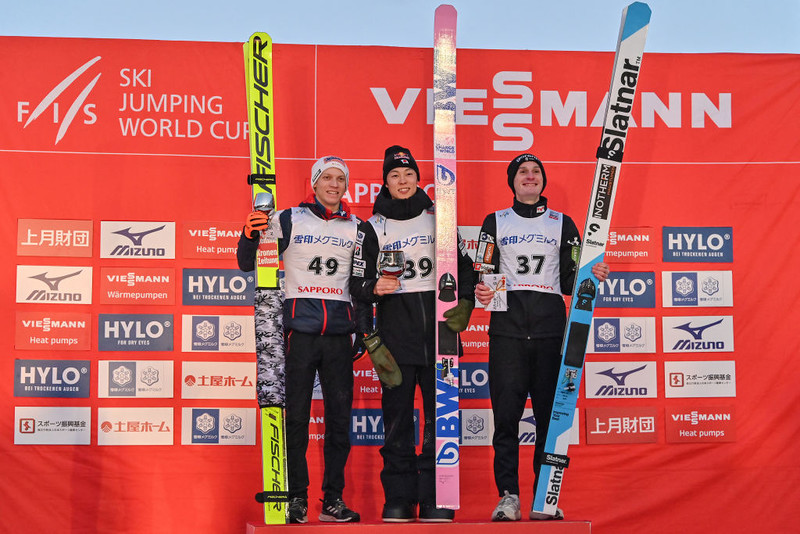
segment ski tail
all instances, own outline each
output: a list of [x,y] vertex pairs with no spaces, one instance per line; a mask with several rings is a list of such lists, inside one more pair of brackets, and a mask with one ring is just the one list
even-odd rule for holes
[[593,265],[603,261],[622,161],[627,140],[627,127],[631,122],[631,115],[651,13],[649,5],[635,1],[624,9],[616,50],[601,139],[597,152],[597,161],[589,207],[579,256],[576,260],[578,265],[568,319],[561,351],[561,366],[548,428],[541,469],[535,484],[535,494],[532,511],[555,516],[563,482],[564,469],[570,464],[567,454],[576,406],[589,331],[591,327],[598,281],[591,272]]
[[457,266],[458,240],[456,210],[456,146],[455,133],[456,99],[456,33],[457,11],[452,5],[443,4],[436,9],[434,20],[434,151],[436,215],[436,274],[437,288],[436,311],[437,322],[436,337],[436,440],[435,449],[436,506],[441,508],[456,509],[460,507],[459,447],[460,427],[459,402],[458,335],[447,327],[443,313],[457,305]]
[[[260,416],[262,455],[263,491],[256,494],[256,500],[264,505],[264,520],[266,524],[288,524],[288,481],[286,461],[285,426],[285,365],[282,320],[283,293],[280,287],[280,270],[277,243],[263,232],[256,256],[255,322],[257,373],[256,387]],[[254,33],[244,45],[244,65],[250,138],[250,153],[251,173],[248,178],[253,201],[259,193],[269,193],[277,206],[277,183],[275,174],[272,65],[272,40],[267,33]]]

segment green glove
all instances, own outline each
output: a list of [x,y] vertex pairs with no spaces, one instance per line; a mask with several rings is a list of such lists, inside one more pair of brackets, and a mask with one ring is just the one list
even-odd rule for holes
[[364,338],[364,343],[366,346],[371,360],[381,382],[389,389],[400,385],[402,381],[402,374],[393,356],[375,331]]
[[467,328],[474,305],[474,300],[463,298],[458,301],[456,306],[444,312],[443,316],[447,319],[446,324],[453,332],[462,332]]

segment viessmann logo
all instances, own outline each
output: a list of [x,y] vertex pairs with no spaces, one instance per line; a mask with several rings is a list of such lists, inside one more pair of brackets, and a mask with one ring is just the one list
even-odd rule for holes
[[70,126],[76,118],[83,117],[83,123],[87,125],[97,123],[96,104],[86,101],[102,74],[99,73],[87,83],[76,97],[71,102],[65,113],[61,106],[67,98],[66,97],[59,102],[59,97],[69,89],[80,85],[79,78],[101,59],[101,56],[96,56],[80,66],[60,81],[42,98],[31,112],[30,110],[31,102],[27,101],[17,101],[17,120],[20,124],[24,121],[23,130],[42,116],[42,123],[46,120],[44,116],[51,117],[52,122],[59,125],[55,138],[54,144],[58,144],[66,134]]

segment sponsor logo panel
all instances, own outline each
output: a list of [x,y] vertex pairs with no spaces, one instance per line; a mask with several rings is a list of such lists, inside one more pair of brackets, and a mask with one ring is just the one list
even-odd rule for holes
[[45,406],[27,407],[16,406],[15,411],[14,438],[14,445],[91,445],[91,407],[49,407]]
[[733,327],[733,316],[679,316],[677,317],[662,317],[663,352],[673,353],[688,352],[692,353],[709,352],[733,352],[734,348]]
[[99,407],[98,412],[97,425],[98,445],[174,445],[173,428],[173,408],[165,407],[142,408],[138,407]]
[[17,237],[17,256],[80,257],[92,257],[92,231],[93,225],[91,220],[63,220],[41,219],[19,219]]
[[98,335],[98,350],[103,351],[173,351],[173,316],[169,314],[99,314]]
[[460,334],[463,348],[465,354],[488,354],[489,348],[489,339],[488,334],[490,313],[480,309],[473,311],[470,322],[465,331]]
[[461,427],[461,433],[459,445],[463,446],[491,446],[494,432],[493,414],[491,409],[460,409]]
[[[383,415],[381,409],[363,408],[357,408],[352,410],[351,417],[351,423],[349,432],[351,445],[383,445],[384,439],[384,432]],[[419,418],[419,409],[414,409],[414,425],[415,445],[419,444],[420,425]]]
[[666,408],[666,441],[670,443],[701,443],[732,442],[736,441],[736,419],[733,405],[724,405],[720,406],[670,406]]
[[17,265],[16,292],[16,303],[75,304],[92,304],[92,267],[86,266],[35,266]]
[[88,398],[90,391],[90,360],[56,360],[34,359],[14,359],[14,397],[51,397]]
[[617,264],[646,263],[652,263],[655,259],[655,230],[651,227],[618,227],[610,230],[605,253],[605,261]]
[[693,271],[673,272],[667,271],[662,273],[662,303],[664,307],[733,307],[732,282],[732,271]]
[[487,399],[491,396],[489,395],[488,362],[465,362],[463,361],[459,363],[459,372],[460,376],[459,383],[459,396],[463,399]]
[[238,269],[183,269],[183,305],[251,306],[254,301],[255,273],[244,273]]
[[[526,408],[523,412],[519,427],[519,441],[520,445],[529,446],[535,446],[536,430],[536,420],[531,408]],[[571,427],[569,433],[569,444],[579,444],[579,411],[576,409],[573,413],[573,418]]]
[[182,399],[243,399],[250,400],[255,399],[256,362],[197,362],[185,361],[182,365]]
[[665,371],[665,398],[731,397],[736,397],[736,386],[735,361],[729,360],[725,361],[664,361]]
[[657,439],[657,433],[658,411],[656,407],[586,407],[586,436],[588,444],[616,444],[655,443]]
[[122,267],[100,267],[100,304],[116,304],[171,305],[175,303],[175,270],[170,268]]
[[655,272],[611,272],[607,280],[600,284],[597,302],[597,307],[622,307],[655,308]]
[[[369,357],[365,355],[361,359],[354,363],[353,373],[354,375],[354,399],[381,399],[382,386]],[[319,379],[317,375],[315,382],[315,393],[319,392],[319,396],[314,398],[322,398],[321,388],[319,386]]]
[[98,398],[132,397],[141,398],[173,398],[173,360],[139,360],[135,361],[101,360],[98,363]]
[[15,349],[20,350],[89,350],[91,346],[91,317],[90,313],[66,312],[55,312],[17,311],[15,325]]
[[175,222],[125,221],[101,221],[100,252],[100,258],[151,259],[175,259]]
[[181,443],[185,445],[255,445],[256,437],[256,418],[257,410],[253,408],[193,408],[184,407],[182,412]]
[[184,258],[209,259],[221,259],[232,261],[235,256],[238,245],[238,240],[242,230],[242,222],[189,222],[182,225],[182,252]]
[[657,394],[657,367],[655,362],[586,362],[584,375],[585,381],[585,390],[586,398],[655,398]]
[[656,349],[655,317],[594,317],[587,345],[587,352],[602,353],[654,353]]
[[729,263],[733,261],[733,250],[732,227],[663,227],[663,236],[662,241],[664,262],[678,262]]
[[255,352],[255,330],[253,316],[252,315],[182,315],[182,351],[187,352]]

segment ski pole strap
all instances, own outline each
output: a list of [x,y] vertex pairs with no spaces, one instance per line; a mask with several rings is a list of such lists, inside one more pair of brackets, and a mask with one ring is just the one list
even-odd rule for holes
[[252,173],[247,176],[247,181],[248,185],[271,185],[275,184],[276,177],[274,173],[267,174],[265,173]]
[[290,500],[288,492],[264,491],[265,492],[260,492],[255,495],[255,500],[260,503],[277,502],[287,502]]
[[570,461],[568,456],[545,452],[544,457],[541,463],[557,467],[566,468],[569,466]]

